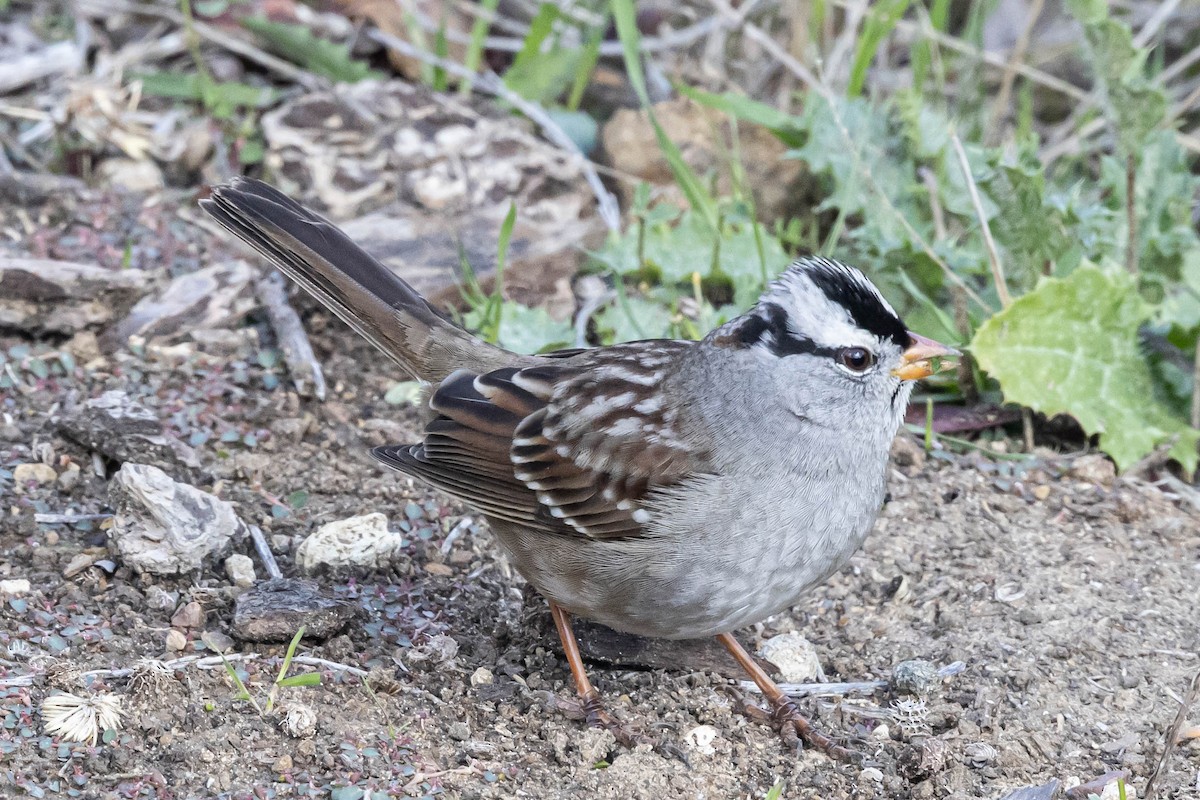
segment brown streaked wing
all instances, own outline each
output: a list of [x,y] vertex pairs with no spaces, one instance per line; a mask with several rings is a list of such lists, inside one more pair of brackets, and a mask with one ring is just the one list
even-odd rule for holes
[[408,447],[376,449],[375,455],[391,466],[424,479],[491,516],[543,530],[602,538],[638,536],[651,517],[641,504],[648,492],[705,469],[703,454],[691,453],[677,437],[673,413],[655,402],[663,368],[692,343],[663,341],[589,351],[530,367],[501,369],[477,376],[463,370],[448,376],[428,401],[438,416],[427,426],[425,442]]

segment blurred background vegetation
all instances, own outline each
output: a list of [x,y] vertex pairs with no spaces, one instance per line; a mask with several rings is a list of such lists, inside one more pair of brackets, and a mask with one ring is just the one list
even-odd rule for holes
[[[77,37],[76,15],[147,14],[183,38],[184,49],[168,62],[117,70],[122,87],[219,122],[231,170],[263,173],[260,115],[313,85],[403,77],[464,98],[485,94],[515,115],[528,116],[551,141],[598,163],[595,191],[608,236],[588,245],[584,272],[598,288],[566,318],[512,301],[504,292],[503,253],[520,206],[506,220],[496,278],[485,291],[465,270],[463,320],[490,339],[526,351],[663,336],[696,338],[751,304],[767,282],[799,254],[815,253],[857,265],[876,281],[915,331],[961,346],[972,355],[963,368],[930,381],[922,398],[943,407],[1015,404],[1023,408],[1026,443],[1054,428],[1046,421],[1067,414],[1124,470],[1153,453],[1195,470],[1200,436],[1200,246],[1196,226],[1200,109],[1200,7],[1179,2],[1076,0],[795,0],[679,3],[386,0],[332,0],[314,5],[253,0],[183,0],[142,5],[86,1],[37,14],[47,39]],[[212,52],[241,47],[277,66],[225,77]],[[71,140],[61,140],[57,168],[70,170]],[[648,148],[628,132],[639,125],[653,133]],[[28,9],[17,0],[0,0],[0,10]],[[297,68],[290,82],[278,63]]]

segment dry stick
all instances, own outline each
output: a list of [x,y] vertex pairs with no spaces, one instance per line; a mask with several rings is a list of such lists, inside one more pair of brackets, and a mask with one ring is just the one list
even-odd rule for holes
[[984,139],[996,145],[1001,139],[1000,132],[1000,122],[1007,111],[1016,74],[1016,66],[1022,62],[1031,39],[1034,27],[1041,15],[1045,0],[1032,0],[1028,13],[1028,19],[1013,48],[1002,75],[1000,88],[993,103],[984,130],[988,132]]
[[276,580],[284,577],[261,529],[254,525],[248,525],[249,533],[256,552],[262,562],[269,577]]
[[[790,697],[821,696],[831,696],[864,693],[872,693],[886,688],[890,685],[888,680],[875,680],[871,681],[851,682],[778,683],[778,688]],[[937,669],[938,678],[945,679],[962,673],[967,666],[960,660]],[[744,680],[739,682],[739,687],[752,692],[761,693],[761,691],[753,681]]]
[[[903,20],[897,20],[896,30],[911,36],[920,36],[931,40],[948,49],[977,59],[990,66],[1002,69],[1009,68],[1010,60],[1003,55],[983,50],[932,28],[925,19],[924,24]],[[1089,93],[1070,83],[1029,65],[1017,62],[1012,68],[1015,72],[1037,84],[1058,92],[1083,103],[1094,104],[1096,100]],[[835,5],[846,6],[848,0],[835,0]]]
[[846,15],[843,21],[842,30],[824,61],[822,68],[822,74],[827,81],[832,79],[836,81],[843,66],[842,62],[848,59],[856,40],[859,29],[870,5],[869,0],[855,0],[844,4]]
[[[951,282],[959,287],[983,309],[990,312],[992,308],[958,276],[895,206],[863,162],[857,150],[853,145],[854,140],[846,126],[837,107],[837,99],[830,88],[816,77],[810,70],[785,50],[767,33],[751,23],[743,22],[741,28],[743,35],[759,43],[763,49],[827,102],[834,121],[845,140],[860,174],[884,205],[899,221],[911,239],[919,244],[927,256],[940,268]],[[725,0],[711,0],[713,5],[724,15],[735,17],[736,13]]]
[[981,229],[995,285],[1003,308],[1007,308],[1012,302],[1006,283],[1005,277],[995,242],[992,236],[975,180],[974,180],[966,153],[958,134],[955,130],[950,136],[952,144],[956,152]]
[[1163,746],[1163,751],[1145,787],[1145,800],[1154,800],[1156,785],[1178,743],[1179,735],[1190,707],[1195,701],[1200,691],[1200,670],[1193,677],[1177,712],[1175,719],[1168,729]]
[[1132,41],[1134,48],[1143,49],[1147,47],[1150,41],[1180,5],[1180,0],[1166,0],[1160,4],[1152,15],[1147,20]]
[[77,73],[82,67],[84,60],[84,54],[74,41],[61,41],[43,48],[35,52],[25,54],[0,62],[0,95],[7,94],[26,85],[50,76]]
[[1126,159],[1126,213],[1128,230],[1125,261],[1127,269],[1131,274],[1138,275],[1137,252],[1137,232],[1138,223],[1135,204],[1136,182],[1136,160],[1134,154],[1128,153]]
[[[707,36],[715,29],[722,26],[722,20],[718,17],[709,17],[681,29],[655,37],[647,37],[641,40],[639,51],[643,53],[662,52],[686,47]],[[449,29],[418,10],[414,10],[413,19],[425,32],[435,34],[442,32],[451,44],[471,44],[472,38],[469,34]],[[519,36],[504,37],[487,35],[482,42],[486,49],[504,52],[519,52],[525,44],[526,39]],[[605,41],[599,45],[599,55],[609,57],[623,55],[623,44],[618,41]],[[477,7],[472,16],[495,18]]]
[[1200,341],[1198,339],[1194,357],[1193,378],[1194,382],[1191,409],[1190,423],[1193,428],[1200,428]]
[[280,273],[273,271],[256,284],[257,294],[266,311],[293,383],[297,390],[302,394],[307,391],[307,383],[311,380],[313,395],[322,402],[326,396],[326,385],[321,366],[317,359],[299,316],[288,302],[285,283]]
[[509,89],[493,71],[477,73],[457,63],[416,47],[397,37],[376,29],[368,30],[368,36],[377,42],[402,54],[441,69],[459,78],[471,81],[473,87],[498,97],[516,108],[528,118],[539,126],[547,139],[574,158],[597,200],[599,213],[606,226],[612,231],[618,231],[620,226],[620,211],[616,199],[602,183],[594,167],[574,142],[541,106],[526,99]]
[[[955,130],[951,135],[951,142],[954,148],[969,191],[970,196],[978,218],[995,285],[1003,308],[1008,308],[1012,303],[999,254],[988,223],[966,153],[958,134]],[[1026,452],[1032,453],[1034,448],[1034,434],[1031,410],[1023,405],[1022,410],[1023,442]]]

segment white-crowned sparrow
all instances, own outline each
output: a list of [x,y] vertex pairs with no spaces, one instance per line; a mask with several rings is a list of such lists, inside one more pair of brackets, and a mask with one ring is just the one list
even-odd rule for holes
[[957,352],[910,332],[868,279],[856,269],[820,257],[798,260],[770,286],[755,307],[696,341],[652,340],[538,356],[517,355],[486,343],[457,327],[332,224],[260,181],[237,180],[215,188],[202,207],[222,225],[247,242],[420,381],[432,384],[425,438],[418,444],[376,448],[372,453],[385,464],[428,483],[482,511],[521,574],[549,601],[580,693],[593,721],[612,726],[587,678],[570,627],[570,613],[640,635],[673,638],[718,636],[760,685],[784,728],[837,755],[845,752],[814,731],[729,633],[789,608],[805,591],[844,565],[864,540],[883,501],[887,456],[915,381],[932,373],[931,360]]

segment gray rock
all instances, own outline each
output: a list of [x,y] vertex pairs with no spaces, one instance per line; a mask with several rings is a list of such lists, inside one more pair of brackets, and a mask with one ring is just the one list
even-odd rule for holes
[[125,314],[153,283],[142,269],[110,270],[95,265],[41,259],[0,257],[0,328],[9,327],[40,333],[73,334],[87,328],[104,326]]
[[914,695],[918,697],[926,697],[933,693],[941,684],[942,679],[934,665],[927,661],[915,659],[898,663],[893,668],[891,677],[889,682],[890,688],[895,694],[906,695]]
[[238,260],[211,266],[177,277],[155,295],[141,299],[120,323],[115,334],[117,341],[122,343],[134,335],[161,341],[175,341],[194,329],[224,328],[235,324],[257,305],[251,284],[256,272],[244,261]]
[[232,633],[240,640],[253,642],[276,643],[289,642],[302,625],[306,630],[306,637],[325,639],[339,632],[356,613],[356,607],[327,595],[315,582],[301,579],[279,579],[260,582],[242,594],[236,600]]
[[138,571],[159,574],[179,574],[200,570],[206,560],[220,557],[228,552],[234,539],[246,536],[248,531],[229,503],[189,485],[174,481],[163,471],[153,466],[126,462],[110,482],[109,497],[115,511],[114,524],[109,534],[111,547],[121,560]]
[[119,390],[111,390],[76,407],[68,410],[57,421],[58,428],[63,434],[90,449],[118,462],[137,461],[178,470],[198,470],[201,465],[195,451],[184,442],[165,434],[155,413]]
[[231,582],[237,587],[248,588],[256,582],[256,575],[253,562],[250,557],[240,554],[235,554],[228,557],[224,564],[226,573]]

